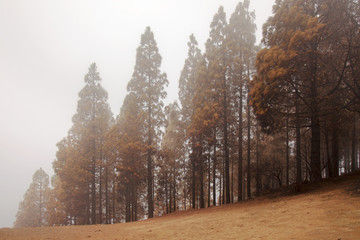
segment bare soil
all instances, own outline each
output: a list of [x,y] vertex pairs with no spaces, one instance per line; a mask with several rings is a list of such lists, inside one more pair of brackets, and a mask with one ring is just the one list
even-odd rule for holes
[[199,210],[183,211],[152,219],[131,223],[123,223],[111,225],[73,226],[12,229],[0,229],[0,240],[21,240],[25,239],[32,240],[38,239],[49,240],[71,239],[82,240],[96,239],[100,240],[151,239],[276,239],[329,239],[340,240],[360,239],[360,174],[324,181],[320,183],[304,185],[301,193],[294,194],[294,190],[287,188],[277,192],[241,203]]

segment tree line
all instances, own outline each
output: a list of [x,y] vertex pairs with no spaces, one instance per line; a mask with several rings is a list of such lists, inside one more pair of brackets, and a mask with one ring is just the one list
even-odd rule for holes
[[57,144],[58,149],[53,166],[55,174],[49,188],[49,176],[41,169],[34,174],[33,181],[20,204],[15,227],[54,225],[101,224],[135,221],[191,208],[202,208],[243,201],[261,193],[292,184],[299,190],[304,182],[315,181],[356,171],[359,167],[359,122],[358,117],[360,110],[360,6],[357,0],[277,0],[273,8],[273,14],[263,26],[263,37],[261,46],[255,46],[255,13],[249,10],[249,0],[238,3],[228,22],[223,7],[219,8],[210,25],[209,37],[203,54],[194,35],[189,35],[188,54],[179,78],[179,101],[164,106],[168,82],[166,74],[160,70],[162,59],[150,26],[145,29],[136,52],[136,61],[132,77],[128,83],[126,96],[118,116],[114,118],[107,101],[107,92],[101,85],[101,78],[95,63],[91,65],[84,79],[86,84],[80,92],[76,112],[72,119],[73,125],[66,137]]

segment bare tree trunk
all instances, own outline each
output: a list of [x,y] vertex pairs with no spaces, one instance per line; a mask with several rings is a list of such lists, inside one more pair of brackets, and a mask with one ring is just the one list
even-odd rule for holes
[[259,170],[260,158],[259,146],[260,138],[260,130],[261,129],[257,128],[256,137],[257,141],[256,142],[256,195],[259,196],[260,194],[261,187],[260,182],[260,168]]
[[[228,140],[228,136],[227,109],[227,96],[226,89],[224,89],[224,107],[224,124],[223,128],[224,136],[224,146],[225,171],[225,195],[226,193],[225,200],[228,205],[230,202],[230,170],[229,172],[230,166],[229,151]],[[224,83],[225,87],[227,86]]]
[[105,170],[105,203],[106,201],[105,205],[105,209],[106,221],[105,219],[106,224],[107,224],[111,223],[109,221],[109,194],[108,187],[109,189],[108,183],[109,179],[108,172],[108,165],[106,164],[108,164],[106,161]]
[[[102,213],[102,186],[103,188],[102,183],[102,164],[100,164],[99,169],[99,199],[98,212],[99,216],[98,214],[99,221],[97,222],[101,224],[103,223],[102,220],[103,222],[102,216],[103,218]],[[100,161],[102,161],[102,153],[100,150]]]
[[[169,201],[168,213],[171,213],[172,211],[173,206],[171,205],[173,205],[172,200],[172,185],[171,179],[170,181],[170,183],[167,179],[167,186],[169,186],[169,188],[168,197],[167,197]],[[170,173],[169,178],[170,180],[171,178],[171,174]],[[168,175],[167,178],[168,179]]]
[[241,79],[240,91],[239,118],[238,129],[239,127],[238,138],[238,202],[243,200],[243,193],[242,195],[243,189],[242,187],[243,183],[243,166],[242,168],[243,160],[243,153],[242,149],[243,137],[243,120],[242,116],[243,106],[243,90],[242,81]]
[[331,159],[330,155],[329,138],[329,130],[327,129],[325,129],[325,136],[326,152],[326,166],[327,164],[326,171],[326,177],[328,178],[330,175]]
[[95,175],[96,167],[95,168],[96,161],[95,156],[93,156],[92,159],[92,167],[91,165],[92,170],[92,174],[91,189],[91,224],[96,224],[96,179],[95,181],[96,173]]
[[198,155],[200,163],[199,166],[200,166],[199,170],[200,192],[200,208],[205,208],[204,191],[204,170],[203,163],[204,165],[203,156],[203,151],[201,146],[199,150],[199,155]]
[[112,222],[110,222],[114,224],[116,221],[116,210],[115,206],[116,198],[116,176],[117,175],[113,174],[113,182],[112,195],[113,193],[112,198]]
[[[321,148],[320,150],[321,142],[320,121],[318,116],[319,112],[319,108],[317,100],[318,96],[317,89],[316,77],[313,77],[311,84],[311,107],[312,105],[311,114],[311,151],[310,162],[311,170],[310,175],[311,181],[319,181],[322,179],[321,172]],[[316,70],[316,58],[312,60],[315,62],[312,72],[314,73],[313,76],[315,76]]]
[[[210,158],[211,158],[209,153],[208,162],[208,190],[207,188],[208,192],[208,207],[210,207],[211,199],[211,190],[210,192],[211,186],[211,171],[210,162],[211,164]],[[210,154],[210,149],[209,152]]]
[[191,180],[192,188],[192,202],[191,200],[192,208],[195,209],[196,207],[196,173],[196,166],[195,157],[196,159],[195,152],[195,139],[193,136],[192,143],[192,152],[191,156],[192,172],[192,182]]
[[251,126],[250,109],[250,100],[249,95],[250,91],[250,87],[248,87],[247,106],[247,122],[248,120],[247,127],[247,138],[248,136],[247,143],[247,183],[247,195],[248,199],[251,198],[251,163],[250,154],[251,148],[250,150],[251,144],[251,137],[250,130]]
[[217,155],[216,143],[217,145],[216,136],[216,129],[215,127],[214,136],[214,151],[213,168],[213,206],[216,206],[216,170],[217,158],[216,153]]
[[176,187],[177,189],[176,184],[176,173],[175,158],[174,160],[173,175],[173,211],[174,213],[177,209],[177,205],[176,194],[177,194]]
[[233,203],[234,201],[233,202],[234,192],[234,159],[232,155],[231,160],[231,197],[230,202]]
[[[295,119],[296,137],[296,170],[297,168],[296,183],[299,188],[300,187],[302,183],[302,176],[301,157],[301,138],[300,125],[299,106],[298,97],[296,97],[295,104],[295,111],[296,117],[295,115],[296,121]],[[298,90],[296,90],[296,94],[298,94]]]
[[334,126],[332,129],[332,158],[330,170],[330,177],[335,177],[339,176],[339,154],[338,139],[337,128]]
[[289,164],[289,130],[288,123],[289,125],[288,121],[288,117],[287,115],[286,122],[286,184],[288,187],[289,183],[289,173],[290,169]]
[[357,152],[356,142],[357,135],[356,137],[357,130],[356,125],[357,121],[355,113],[354,114],[353,125],[352,142],[352,147],[351,164],[351,172],[355,172],[356,170],[356,160]]

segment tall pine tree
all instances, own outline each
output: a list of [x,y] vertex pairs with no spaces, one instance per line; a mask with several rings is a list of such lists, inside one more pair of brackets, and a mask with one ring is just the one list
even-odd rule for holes
[[127,86],[128,91],[135,94],[138,98],[139,103],[146,115],[143,124],[146,133],[144,137],[147,147],[147,188],[148,218],[152,218],[154,210],[153,189],[153,160],[154,154],[158,148],[161,132],[161,128],[164,124],[165,120],[163,109],[164,106],[163,101],[167,94],[164,89],[168,84],[168,82],[166,74],[161,72],[160,68],[162,59],[159,53],[153,32],[151,30],[148,26],[141,38],[140,46],[137,48],[136,61],[132,77]]

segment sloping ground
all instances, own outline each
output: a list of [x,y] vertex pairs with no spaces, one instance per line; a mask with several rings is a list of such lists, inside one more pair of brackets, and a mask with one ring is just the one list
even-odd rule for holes
[[201,210],[185,211],[149,220],[132,223],[109,225],[54,227],[15,229],[0,229],[0,240],[19,239],[45,239],[49,240],[62,239],[96,239],[101,240],[108,239],[112,240],[135,239],[259,239],[332,239],[337,240],[360,239],[360,174],[354,175],[303,186],[303,193],[284,197],[284,191],[273,194],[239,204],[235,204]]

